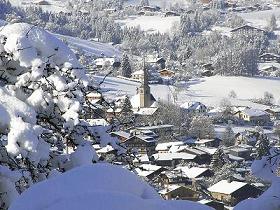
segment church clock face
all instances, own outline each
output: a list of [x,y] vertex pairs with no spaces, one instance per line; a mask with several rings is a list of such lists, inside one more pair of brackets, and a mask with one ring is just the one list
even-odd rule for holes
[[140,93],[144,93],[144,90],[142,89],[141,88]]

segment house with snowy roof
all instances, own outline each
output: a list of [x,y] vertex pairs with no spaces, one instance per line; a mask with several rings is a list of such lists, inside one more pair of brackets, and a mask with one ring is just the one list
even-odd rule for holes
[[230,31],[232,33],[252,33],[259,32],[257,33],[267,34],[267,31],[266,31],[262,29],[258,28],[245,24],[245,25],[235,28]]
[[245,122],[252,123],[250,124],[257,125],[264,125],[270,122],[270,117],[269,113],[263,110],[259,109],[255,109],[251,108],[252,109],[245,109],[241,111],[236,112],[234,115]]
[[245,182],[231,181],[230,179],[228,180],[222,180],[207,189],[210,193],[213,198],[218,201],[221,201],[226,204],[232,206],[236,205],[239,202],[248,198],[254,198],[258,196],[262,193],[259,189]]
[[169,185],[164,189],[159,191],[159,194],[166,200],[173,200],[173,199],[197,201],[200,195],[201,194],[197,191],[186,186],[178,185]]
[[188,113],[206,113],[207,111],[207,106],[200,102],[187,102],[183,104],[179,107]]
[[154,66],[158,66],[162,69],[166,68],[165,67],[166,60],[164,58],[154,54],[150,55],[147,55],[145,61],[148,65]]
[[180,166],[178,167],[173,170],[178,171],[179,171],[183,173],[187,177],[191,180],[193,179],[197,179],[203,177],[209,177],[213,174],[212,173],[209,168],[197,167]]
[[280,118],[280,107],[276,107],[278,108],[269,108],[265,110],[268,114],[269,113],[271,119],[275,120],[279,120]]
[[259,58],[261,62],[275,62],[280,63],[280,55],[275,53],[264,53],[260,55]]
[[114,57],[101,57],[103,58],[98,58],[94,60],[94,62],[97,68],[101,68],[105,66],[120,67],[121,63],[118,58]]
[[187,163],[188,162],[196,162],[196,158],[197,156],[192,154],[184,153],[157,153],[153,155],[151,160],[157,165],[162,166],[167,166],[174,167],[180,163],[183,162]]

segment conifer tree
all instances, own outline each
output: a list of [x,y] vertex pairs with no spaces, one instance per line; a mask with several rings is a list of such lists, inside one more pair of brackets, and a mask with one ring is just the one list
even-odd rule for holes
[[129,62],[129,59],[127,55],[125,54],[124,53],[122,60],[122,76],[125,77],[130,78],[132,73],[131,66]]

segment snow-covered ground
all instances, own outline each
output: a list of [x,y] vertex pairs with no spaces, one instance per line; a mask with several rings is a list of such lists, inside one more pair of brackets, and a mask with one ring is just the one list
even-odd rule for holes
[[[140,85],[140,83],[114,77],[107,77],[101,87],[107,93],[103,94],[110,99],[114,99],[116,96],[120,96],[125,95],[132,96],[136,94],[136,90]],[[173,87],[165,85],[156,84],[152,84],[150,85],[151,89],[151,92],[157,100],[168,101],[172,102],[173,100],[172,89]],[[103,77],[104,76],[95,76],[96,81],[98,82],[102,81]]]
[[[278,20],[279,20],[280,14],[280,8],[274,7],[276,8],[270,9],[272,10],[259,11],[244,13],[237,14],[240,16],[245,20],[250,23],[256,27],[264,28],[268,26],[268,21],[269,21],[271,16],[274,14]],[[280,25],[280,21],[279,21],[277,21],[278,26]]]
[[[151,6],[158,6],[162,8],[162,9],[166,9],[170,7],[171,5],[178,4],[182,7],[183,7],[187,6],[190,2],[187,0],[150,0],[149,2]],[[129,0],[124,4],[131,5],[139,5],[140,1],[141,0]]]
[[[234,90],[238,98],[234,99],[230,99],[233,105],[238,105],[249,106],[257,108],[267,108],[265,106],[251,102],[250,99],[261,98],[264,96],[264,92],[268,91],[274,95],[276,104],[280,104],[280,78],[238,77],[234,77],[212,76],[214,77],[200,78],[191,80],[185,84],[185,86],[180,88],[179,93],[177,90],[177,99],[176,103],[181,104],[188,101],[199,101],[209,106],[219,106],[222,99],[228,96],[230,91]],[[112,98],[126,94],[129,96],[136,94],[136,88],[141,84],[136,82],[135,82],[113,77],[107,77],[102,86],[103,90],[107,91],[106,96],[112,99]],[[174,97],[175,95],[174,86],[160,85],[150,84],[151,91],[155,98],[158,100],[173,102]],[[103,77],[101,76],[95,77],[97,81],[101,81]]]
[[[45,0],[50,4],[48,5],[40,5],[41,8],[45,11],[59,12],[63,11],[64,12],[69,11],[67,7],[68,5],[68,0]],[[30,0],[9,0],[13,6],[21,7],[36,6],[38,6],[34,3],[40,1]]]
[[95,41],[84,40],[76,37],[67,36],[58,34],[55,34],[56,37],[66,41],[70,48],[77,49],[84,51],[86,54],[93,55],[97,57],[100,57],[102,53],[103,54],[107,57],[119,57],[120,55],[120,51],[114,47],[112,45]]
[[156,16],[131,16],[126,19],[122,20],[117,20],[116,22],[121,24],[124,28],[124,26],[131,27],[138,27],[138,26],[143,30],[150,33],[154,33],[158,32],[163,33],[169,33],[173,25],[180,22],[180,18],[179,16],[171,17],[166,17],[158,15],[154,15]]
[[229,92],[232,90],[237,94],[237,99],[233,100],[232,99],[232,103],[238,105],[244,105],[256,107],[263,107],[249,101],[249,99],[260,98],[264,97],[264,92],[268,91],[274,95],[275,100],[277,104],[280,104],[280,78],[275,78],[243,77],[234,77],[212,76],[214,77],[201,78],[190,80],[186,85],[179,94],[179,103],[183,103],[185,101],[199,101],[206,104],[212,106],[219,106],[220,102],[224,97],[228,97]]

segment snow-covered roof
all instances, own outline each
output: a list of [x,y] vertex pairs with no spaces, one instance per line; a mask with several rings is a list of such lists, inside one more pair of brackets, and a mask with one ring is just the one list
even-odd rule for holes
[[164,195],[177,189],[181,187],[185,187],[184,186],[178,185],[172,184],[174,185],[168,185],[168,187],[164,189],[159,191],[159,194]]
[[156,171],[162,168],[163,167],[155,165],[149,164],[142,164],[138,167],[140,168],[147,171]]
[[102,148],[97,151],[98,154],[108,153],[114,151],[115,149],[110,145],[108,145]]
[[186,153],[158,153],[153,155],[153,156],[155,159],[156,160],[170,160],[179,159],[188,160],[192,160],[196,158],[196,155],[194,155]]
[[208,168],[192,167],[190,168],[186,166],[183,167],[181,166],[174,169],[175,170],[182,171],[187,177],[191,179],[196,178],[208,170],[209,170]]
[[244,109],[242,112],[247,115],[251,117],[253,117],[256,116],[254,117],[260,116],[269,115],[267,112],[260,109]]
[[244,158],[236,156],[229,154],[228,153],[228,158],[233,161],[238,161],[236,162],[244,161]]
[[169,150],[172,145],[183,145],[184,143],[180,141],[176,142],[170,142],[162,143],[158,143],[155,149],[157,151],[165,151]]
[[[141,98],[139,93],[131,97],[130,101],[133,108],[139,108],[141,107],[140,102],[140,98]],[[151,93],[150,96],[151,98],[150,99],[152,103],[151,107],[155,107],[156,105],[155,103],[156,101],[153,95]]]
[[267,63],[259,63],[258,65],[258,69],[261,70],[266,70],[270,68],[275,67],[279,69],[280,69],[280,64],[276,62],[271,62]]
[[99,119],[87,119],[87,123],[88,121],[91,126],[95,125],[108,126],[109,124],[105,119],[101,118]]
[[197,110],[206,109],[206,106],[200,102],[187,102],[183,104],[180,106],[180,107],[184,109],[193,110]]
[[213,192],[221,193],[226,194],[231,194],[238,190],[248,184],[244,182],[231,181],[230,183],[228,180],[221,180],[221,181],[208,188],[208,191]]
[[154,114],[158,109],[157,107],[144,107],[142,108],[137,109],[139,108],[137,108],[133,109],[133,113],[135,114],[142,115],[147,115],[149,116]]
[[130,133],[123,131],[117,131],[110,133],[118,136],[123,137],[129,139],[127,138],[131,137]]
[[279,54],[271,53],[264,53],[258,57],[262,57],[268,55],[269,55],[280,58],[280,55]]
[[99,66],[103,66],[108,63],[109,65],[113,65],[116,61],[117,62],[116,58],[109,58],[103,57],[105,58],[98,58],[94,61],[95,65]]
[[169,128],[173,128],[174,126],[175,125],[164,124],[162,125],[157,125],[149,126],[137,127],[138,130],[153,130],[158,129]]
[[144,75],[144,71],[143,70],[140,70],[133,72],[132,75]]
[[217,148],[206,147],[200,146],[196,146],[195,148],[199,150],[203,151],[211,155],[213,155],[217,150]]

